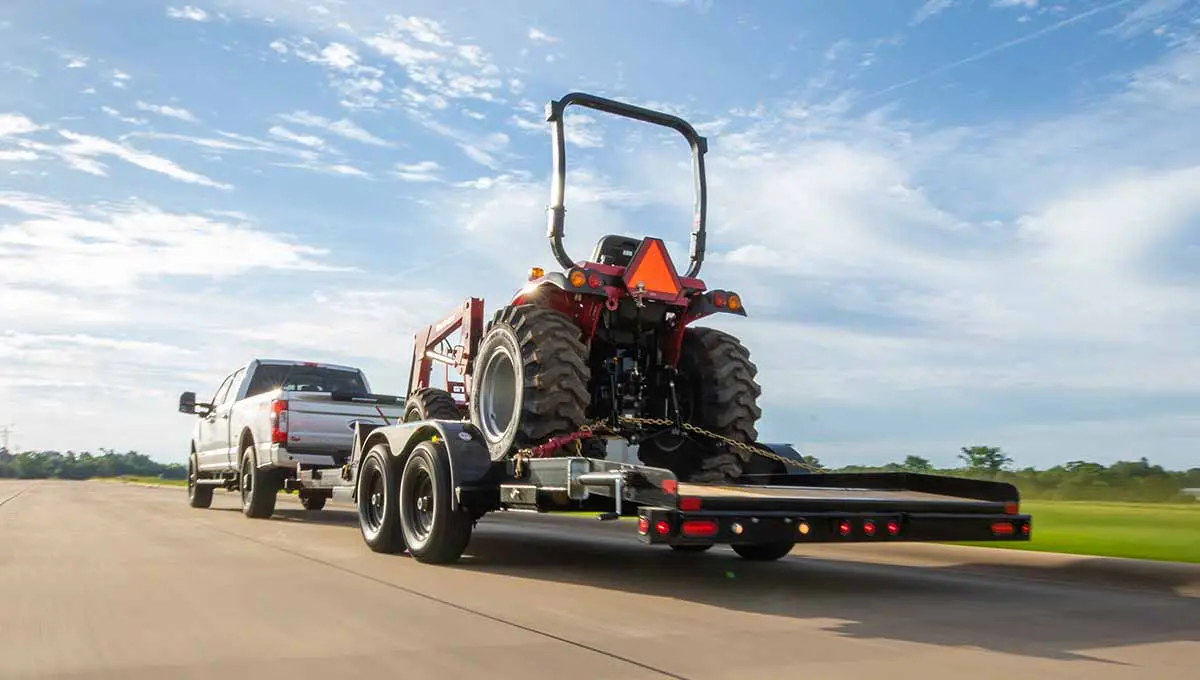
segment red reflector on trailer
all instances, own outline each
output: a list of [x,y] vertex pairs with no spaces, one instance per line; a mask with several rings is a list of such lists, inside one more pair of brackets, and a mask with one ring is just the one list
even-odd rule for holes
[[638,531],[640,535],[645,535],[649,533],[649,522],[648,518],[640,517],[638,524]]
[[996,522],[991,525],[991,530],[994,535],[1011,535],[1014,530],[1013,525],[1009,522]]
[[666,535],[670,533],[671,528],[669,523],[665,521],[658,521],[655,526],[656,532],[660,535]]
[[701,508],[701,499],[697,497],[680,497],[678,504],[680,511],[690,512],[699,511]]
[[863,524],[863,530],[865,534],[869,536],[873,536],[876,532],[876,526],[874,522],[870,520],[866,520]]
[[838,525],[838,532],[843,536],[848,536],[851,532],[852,528],[851,524],[849,520],[841,520]]
[[712,536],[716,534],[718,530],[718,526],[716,522],[712,520],[689,520],[682,523],[681,533],[688,536]]
[[900,527],[898,522],[894,520],[887,522],[886,527],[887,533],[890,535],[896,535],[899,533]]
[[678,484],[677,480],[671,479],[667,479],[662,481],[660,485],[664,492],[668,494],[676,494],[678,491]]

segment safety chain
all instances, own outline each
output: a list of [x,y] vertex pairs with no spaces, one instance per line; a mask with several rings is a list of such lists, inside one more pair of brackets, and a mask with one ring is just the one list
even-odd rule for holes
[[[610,429],[604,419],[599,419],[581,426],[574,434],[553,438],[544,444],[535,447],[520,449],[515,456],[519,478],[523,459],[531,457],[543,457],[552,451],[574,441],[578,455],[582,453],[581,440],[591,436],[597,429],[603,429],[612,434],[617,434]],[[788,466],[799,468],[810,472],[819,473],[821,470],[807,463],[794,460],[717,433],[712,432],[689,423],[685,423],[681,426],[686,430],[715,439],[730,446],[738,448]],[[675,426],[675,421],[662,418],[652,418],[621,415],[618,419],[624,422],[635,424],[667,426]]]

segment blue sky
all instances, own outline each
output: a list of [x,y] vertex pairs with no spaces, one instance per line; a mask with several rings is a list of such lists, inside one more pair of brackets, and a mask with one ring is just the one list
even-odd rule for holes
[[[710,138],[710,236],[703,280],[743,292],[751,317],[711,322],[743,336],[761,370],[764,440],[792,442],[830,464],[881,463],[917,454],[949,466],[961,445],[998,444],[1023,465],[1145,457],[1172,467],[1196,466],[1200,422],[1200,4],[1181,0],[946,0],[877,2],[634,0],[566,4],[541,0],[462,2],[230,0],[185,4],[114,0],[49,6],[6,2],[0,21],[0,424],[15,424],[15,442],[26,448],[136,448],[165,460],[184,460],[190,423],[173,409],[180,390],[210,393],[223,376],[252,356],[291,357],[359,364],[380,392],[403,392],[413,333],[471,294],[498,303],[517,289],[530,265],[554,266],[544,235],[550,148],[542,107],[570,90],[585,90],[686,116]],[[572,257],[584,259],[601,233],[658,234],[684,256],[692,201],[687,149],[681,139],[629,122],[570,111],[567,240]]]

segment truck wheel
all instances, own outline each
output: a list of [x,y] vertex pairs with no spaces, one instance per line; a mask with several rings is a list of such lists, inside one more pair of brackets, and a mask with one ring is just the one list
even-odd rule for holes
[[414,448],[404,467],[400,481],[399,508],[400,522],[405,542],[411,555],[421,563],[442,564],[457,561],[465,550],[473,530],[473,518],[469,511],[461,507],[457,510],[451,510],[452,492],[449,459],[445,447],[427,440],[420,443]]
[[475,356],[469,403],[470,419],[482,434],[494,461],[502,460],[511,450],[539,444],[554,436],[575,433],[585,422],[585,413],[590,401],[588,386],[590,371],[587,361],[587,349],[580,339],[580,330],[570,317],[552,308],[533,303],[506,307],[498,311],[481,341]]
[[445,390],[437,388],[422,388],[413,392],[406,401],[403,423],[423,420],[445,420],[462,421],[463,417],[453,396]]
[[732,544],[731,548],[744,559],[752,561],[774,561],[782,558],[790,553],[795,545],[795,541],[782,541],[782,542],[759,544]]
[[214,487],[207,485],[198,484],[199,476],[198,464],[195,454],[189,458],[187,483],[188,497],[190,507],[197,508],[209,508],[212,502]]
[[[750,358],[749,352],[735,336],[709,327],[692,327],[685,330],[678,367],[677,392],[685,421],[708,431],[748,444],[757,442],[756,422],[762,416],[757,401],[762,391],[756,380],[757,368]],[[698,482],[729,482],[740,477],[753,454],[739,448],[723,445],[704,435],[696,434],[685,439],[674,449],[668,449],[658,440],[645,441],[639,448],[639,458],[648,465],[672,469],[682,480]]]
[[306,494],[301,493],[299,497],[299,500],[303,508],[308,511],[318,511],[324,508],[329,497],[324,493]]
[[274,512],[278,493],[281,487],[281,479],[274,469],[263,469],[257,466],[255,447],[251,444],[243,451],[239,484],[243,514],[250,518],[269,518]]
[[356,506],[362,537],[371,550],[378,553],[397,553],[405,547],[399,525],[397,490],[395,475],[396,466],[386,445],[378,443],[369,450],[362,463],[357,481]]

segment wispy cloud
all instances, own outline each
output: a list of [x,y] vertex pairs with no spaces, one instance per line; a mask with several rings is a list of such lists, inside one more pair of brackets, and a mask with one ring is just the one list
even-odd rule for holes
[[174,19],[187,20],[197,22],[207,22],[211,16],[204,10],[193,6],[187,5],[180,8],[174,7],[168,7],[166,11],[167,16]]
[[397,177],[406,181],[417,182],[431,182],[440,181],[438,174],[441,168],[439,164],[434,161],[423,161],[413,164],[396,164],[394,173]]
[[281,121],[307,127],[322,129],[331,134],[364,144],[385,147],[393,146],[392,144],[364,129],[349,119],[343,118],[335,120],[305,111],[298,111],[288,114],[282,114],[278,117]]
[[312,148],[319,149],[323,149],[327,147],[326,143],[322,138],[312,135],[305,135],[296,133],[282,126],[273,126],[268,131],[269,134],[282,140],[299,144]]
[[529,27],[527,35],[528,39],[533,42],[542,43],[556,43],[560,40],[535,27]]
[[188,122],[198,122],[198,119],[191,112],[184,108],[165,105],[157,105],[144,102],[139,100],[135,104],[136,108],[142,111],[154,113],[161,116],[173,118]]

